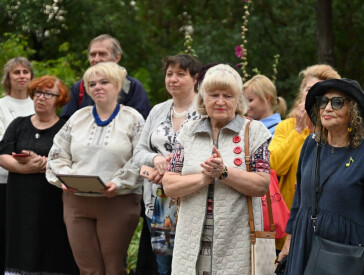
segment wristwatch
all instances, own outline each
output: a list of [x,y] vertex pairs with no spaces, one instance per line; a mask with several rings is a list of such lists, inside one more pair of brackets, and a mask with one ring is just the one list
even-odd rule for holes
[[222,180],[228,177],[228,171],[226,165],[223,171],[220,175],[218,179],[221,180]]

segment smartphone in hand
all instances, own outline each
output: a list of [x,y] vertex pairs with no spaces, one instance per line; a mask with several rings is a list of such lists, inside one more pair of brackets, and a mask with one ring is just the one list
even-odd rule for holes
[[15,157],[28,157],[29,155],[30,154],[20,153],[12,153],[12,156]]
[[276,274],[280,273],[285,271],[285,269],[287,261],[287,256],[285,256],[279,263],[275,271]]
[[140,176],[141,176],[148,179],[156,169],[152,167],[144,165],[143,165],[140,170]]

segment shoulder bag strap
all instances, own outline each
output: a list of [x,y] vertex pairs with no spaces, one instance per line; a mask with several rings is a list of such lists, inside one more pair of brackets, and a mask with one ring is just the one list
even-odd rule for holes
[[[250,173],[250,162],[249,141],[249,129],[250,123],[250,119],[247,123],[245,130],[244,140],[245,144],[245,155],[246,171]],[[247,197],[248,201],[249,223],[249,224],[251,231],[251,240],[252,244],[255,244],[255,229],[253,211],[252,200],[252,196]],[[271,200],[270,196],[269,187],[268,190],[266,194],[267,200],[268,212],[271,232],[275,232],[275,226],[273,221],[273,217],[271,205]]]
[[275,226],[273,218],[272,208],[271,203],[271,199],[269,187],[268,186],[267,194],[266,192],[266,197],[268,209],[268,213],[270,226],[270,230],[271,232],[275,232]]
[[270,129],[277,125],[278,125],[278,123],[274,123],[276,124],[271,125],[268,127],[266,128],[269,129]]
[[[245,150],[244,151],[245,155],[245,159],[246,171],[249,172],[250,172],[250,161],[249,142],[249,127],[251,122],[249,119],[246,124],[244,139]],[[252,197],[251,196],[247,196],[248,204],[249,220],[249,224],[251,232],[251,240],[252,244],[255,244],[255,229],[253,213],[252,201]]]
[[320,149],[320,144],[316,142],[316,146],[314,155],[312,171],[311,178],[311,193],[312,197],[311,214],[311,218],[313,226],[314,232],[316,231],[316,222],[318,209],[317,208],[317,198],[316,193],[318,190],[319,185],[318,174],[319,159]]
[[[318,206],[318,202],[324,185],[327,181],[337,170],[337,169],[342,162],[338,161],[335,167],[322,183],[320,187],[320,156],[321,144],[317,143],[314,157],[313,162],[312,174],[311,179],[311,193],[312,197],[311,208],[312,206],[311,213],[311,218],[314,231],[315,233],[316,231],[316,224],[317,214],[319,210]],[[349,156],[352,151],[353,150],[348,150],[344,156],[343,159],[344,160]]]

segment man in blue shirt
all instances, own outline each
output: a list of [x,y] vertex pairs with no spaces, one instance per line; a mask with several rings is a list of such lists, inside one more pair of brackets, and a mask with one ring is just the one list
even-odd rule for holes
[[[107,34],[103,34],[91,40],[88,49],[88,58],[91,66],[95,65],[100,62],[105,62],[109,61],[117,63],[121,60],[122,54],[122,50],[119,41],[113,37]],[[151,108],[149,100],[145,90],[140,81],[127,75],[124,84],[120,93],[118,102],[121,104],[132,107],[141,113],[146,120]],[[71,99],[63,109],[60,117],[68,118],[79,109],[87,106],[94,105],[94,103],[90,96],[87,94],[82,79],[71,86],[70,93]]]

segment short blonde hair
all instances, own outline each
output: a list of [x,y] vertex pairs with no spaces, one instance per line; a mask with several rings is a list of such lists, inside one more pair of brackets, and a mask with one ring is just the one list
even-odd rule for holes
[[273,82],[267,77],[263,75],[256,75],[248,81],[243,85],[243,89],[244,93],[248,88],[259,98],[265,102],[269,99],[269,103],[272,107],[273,112],[278,112],[281,116],[284,119],[287,108],[286,102],[282,97],[278,97],[277,94],[276,88]]
[[246,98],[243,93],[243,83],[241,78],[237,71],[228,65],[223,64],[219,64],[207,70],[207,71],[199,89],[197,101],[197,111],[202,115],[207,115],[206,107],[204,102],[206,93],[207,91],[224,90],[231,92],[233,96],[237,98],[237,104],[236,113],[241,115],[245,114],[248,108]]
[[84,74],[83,78],[85,85],[86,90],[88,94],[90,93],[89,88],[90,78],[95,75],[101,75],[103,76],[116,86],[119,92],[121,90],[125,80],[127,73],[126,69],[120,66],[114,62],[101,62],[89,68],[88,68]]

